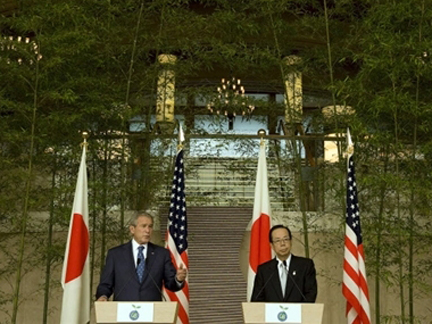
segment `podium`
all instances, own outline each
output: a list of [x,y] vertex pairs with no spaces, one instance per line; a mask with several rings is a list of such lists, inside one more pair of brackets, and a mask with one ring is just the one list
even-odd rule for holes
[[[175,324],[178,312],[178,302],[126,302],[104,301],[106,302],[96,301],[95,306],[96,323],[101,324],[110,324],[139,323],[148,323],[171,324]],[[124,306],[130,305],[131,304],[146,307],[153,309],[153,316],[152,320],[143,320],[137,319],[125,321],[118,321],[118,309]]]
[[322,324],[323,312],[324,308],[324,304],[308,303],[274,303],[252,302],[243,302],[242,305],[244,323],[249,324],[281,323],[290,323],[290,320],[282,321],[266,322],[266,304],[287,305],[299,305],[301,308],[301,324]]

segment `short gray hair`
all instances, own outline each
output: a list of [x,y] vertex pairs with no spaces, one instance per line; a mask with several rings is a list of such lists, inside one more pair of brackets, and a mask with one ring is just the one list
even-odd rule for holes
[[134,216],[129,220],[129,226],[136,226],[138,218],[141,217],[147,217],[151,219],[152,221],[152,223],[154,223],[154,219],[153,214],[152,216],[149,212],[143,211],[137,211]]

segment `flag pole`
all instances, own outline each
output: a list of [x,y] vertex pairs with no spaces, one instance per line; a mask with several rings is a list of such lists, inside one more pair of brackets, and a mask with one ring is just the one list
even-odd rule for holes
[[90,321],[91,298],[89,256],[90,237],[88,222],[88,194],[87,181],[86,158],[86,153],[88,133],[83,131],[82,135],[84,140],[80,145],[82,148],[82,152],[71,215],[66,245],[61,281],[63,290],[60,324],[84,324]]
[[265,129],[260,129],[257,133],[260,138],[260,145],[255,186],[254,203],[250,230],[249,255],[248,280],[247,291],[247,299],[249,302],[252,298],[252,293],[257,269],[259,265],[271,259],[272,254],[268,238],[268,234],[271,227],[271,211],[268,184],[267,168],[264,137],[266,133]]
[[[83,139],[83,142],[79,144],[81,148],[84,148],[86,155],[87,153],[87,152],[89,144],[87,141],[88,137],[89,139],[89,134],[87,131],[83,131],[81,134]],[[90,283],[89,281],[90,287],[90,300],[92,296],[91,289],[93,282],[92,275],[90,275]],[[91,307],[92,307],[91,303],[88,304],[90,313],[91,311]],[[89,258],[91,254],[93,254],[94,251],[90,251],[92,252],[89,256]],[[91,266],[91,269],[93,269],[93,263]],[[91,244],[92,247],[94,247],[94,244]],[[87,229],[90,231],[90,228]],[[93,235],[92,239],[94,237]],[[94,243],[93,240],[92,243]],[[90,271],[93,272],[93,270]],[[88,191],[88,186],[87,189]],[[88,214],[87,217],[89,216]],[[88,218],[87,220],[89,221]],[[90,225],[89,223],[88,225]]]
[[353,158],[354,150],[354,146],[350,134],[349,129],[347,129],[347,148],[344,155],[347,159],[347,183],[345,235],[342,289],[343,296],[346,298],[346,315],[348,323],[370,324],[371,322],[369,299],[369,294],[366,275],[365,257],[361,227],[359,206],[358,201],[358,193],[355,172],[355,166]]
[[[166,247],[169,251],[176,270],[182,267],[189,269],[188,252],[188,245],[187,236],[188,232],[187,225],[187,219],[184,172],[183,155],[183,148],[184,134],[180,123],[178,123],[179,127],[178,134],[178,150],[175,161],[173,182],[167,228],[166,237]],[[168,290],[164,289],[164,295],[168,301],[176,301],[179,305],[177,319],[176,323],[189,324],[189,284],[187,276],[184,285],[182,289],[176,292],[172,292]]]

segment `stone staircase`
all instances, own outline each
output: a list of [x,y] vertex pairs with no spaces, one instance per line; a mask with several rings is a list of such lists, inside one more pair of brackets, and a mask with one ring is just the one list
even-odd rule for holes
[[[239,324],[243,323],[241,303],[246,301],[247,281],[240,269],[240,250],[247,226],[252,217],[252,208],[236,207],[188,207],[187,211],[188,223],[189,260],[190,310],[190,324]],[[161,223],[161,228],[166,228],[166,218],[165,223]]]

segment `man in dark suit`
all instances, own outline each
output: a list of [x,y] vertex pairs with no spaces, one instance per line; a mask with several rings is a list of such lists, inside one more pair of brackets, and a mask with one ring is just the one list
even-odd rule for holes
[[251,302],[315,302],[317,294],[317,289],[316,272],[314,262],[308,258],[298,257],[291,254],[292,235],[288,227],[281,225],[277,225],[272,227],[269,233],[269,240],[276,257],[258,266],[251,298]]
[[182,263],[176,272],[168,250],[162,247],[152,244],[150,241],[153,230],[153,217],[147,213],[138,213],[132,221],[129,229],[133,237],[132,240],[122,245],[110,249],[107,254],[105,267],[102,272],[100,282],[96,294],[97,301],[107,301],[113,293],[115,301],[162,301],[162,284],[168,289],[172,291],[178,291],[183,287],[187,272]]

